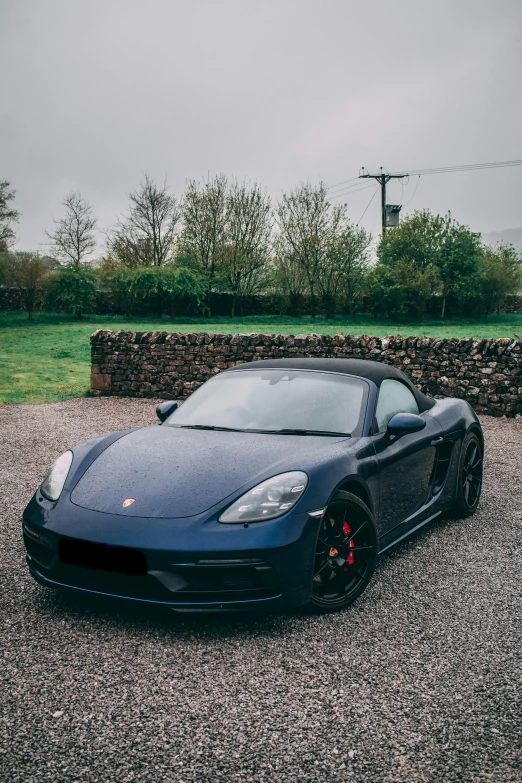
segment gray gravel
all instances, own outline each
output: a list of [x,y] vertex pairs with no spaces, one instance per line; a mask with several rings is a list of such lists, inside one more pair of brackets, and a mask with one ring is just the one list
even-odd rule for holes
[[336,615],[313,617],[298,612],[265,617],[161,614],[71,600],[35,585],[26,570],[20,532],[20,512],[52,460],[74,442],[114,429],[152,422],[155,413],[153,400],[84,399],[49,405],[0,407],[0,471],[3,523],[0,533],[1,561],[0,780],[9,783],[96,781],[359,781],[363,783],[432,781],[436,783],[522,781],[521,657],[522,420],[483,418],[487,439],[486,488],[479,514],[467,521],[447,520],[434,524],[381,558],[373,583],[352,609]]

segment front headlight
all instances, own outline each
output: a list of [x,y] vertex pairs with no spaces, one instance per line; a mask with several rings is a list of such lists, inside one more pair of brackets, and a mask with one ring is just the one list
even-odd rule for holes
[[220,516],[219,521],[223,523],[239,523],[260,521],[277,517],[285,513],[295,505],[305,490],[308,482],[308,476],[299,470],[278,475],[263,482],[246,493],[237,500]]
[[51,501],[55,501],[59,498],[72,463],[73,455],[71,451],[67,451],[58,458],[49,470],[44,479],[40,487],[42,494]]

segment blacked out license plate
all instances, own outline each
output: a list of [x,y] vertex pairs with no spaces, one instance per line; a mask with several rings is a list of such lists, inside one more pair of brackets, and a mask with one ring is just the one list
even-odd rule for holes
[[64,538],[59,543],[59,557],[62,562],[71,565],[119,573],[134,574],[145,574],[147,570],[145,554],[139,550],[123,547],[113,546]]

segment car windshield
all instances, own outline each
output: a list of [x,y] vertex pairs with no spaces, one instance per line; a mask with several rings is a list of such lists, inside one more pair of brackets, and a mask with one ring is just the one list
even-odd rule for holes
[[369,387],[366,381],[345,375],[312,371],[266,369],[223,373],[208,381],[186,400],[167,420],[167,426],[203,427],[276,432],[293,430],[308,434],[334,434],[361,435]]

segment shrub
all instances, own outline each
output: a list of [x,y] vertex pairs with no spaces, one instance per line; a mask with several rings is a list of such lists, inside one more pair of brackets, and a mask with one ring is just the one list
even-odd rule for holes
[[434,293],[440,290],[441,282],[437,269],[431,266],[421,269],[411,261],[401,261],[394,265],[378,264],[373,270],[370,276],[370,299],[373,316],[405,317],[423,320],[429,302]]
[[96,290],[96,272],[83,264],[70,264],[60,268],[53,274],[45,296],[45,306],[52,310],[71,312],[75,313],[77,317],[81,318],[83,313],[91,309],[94,301]]
[[138,314],[144,315],[153,312],[160,317],[165,313],[174,316],[180,310],[197,312],[206,292],[204,276],[197,270],[191,267],[174,263],[162,266],[130,268],[108,255],[102,262],[99,275],[99,282],[103,291],[109,293],[114,306],[130,316]]

